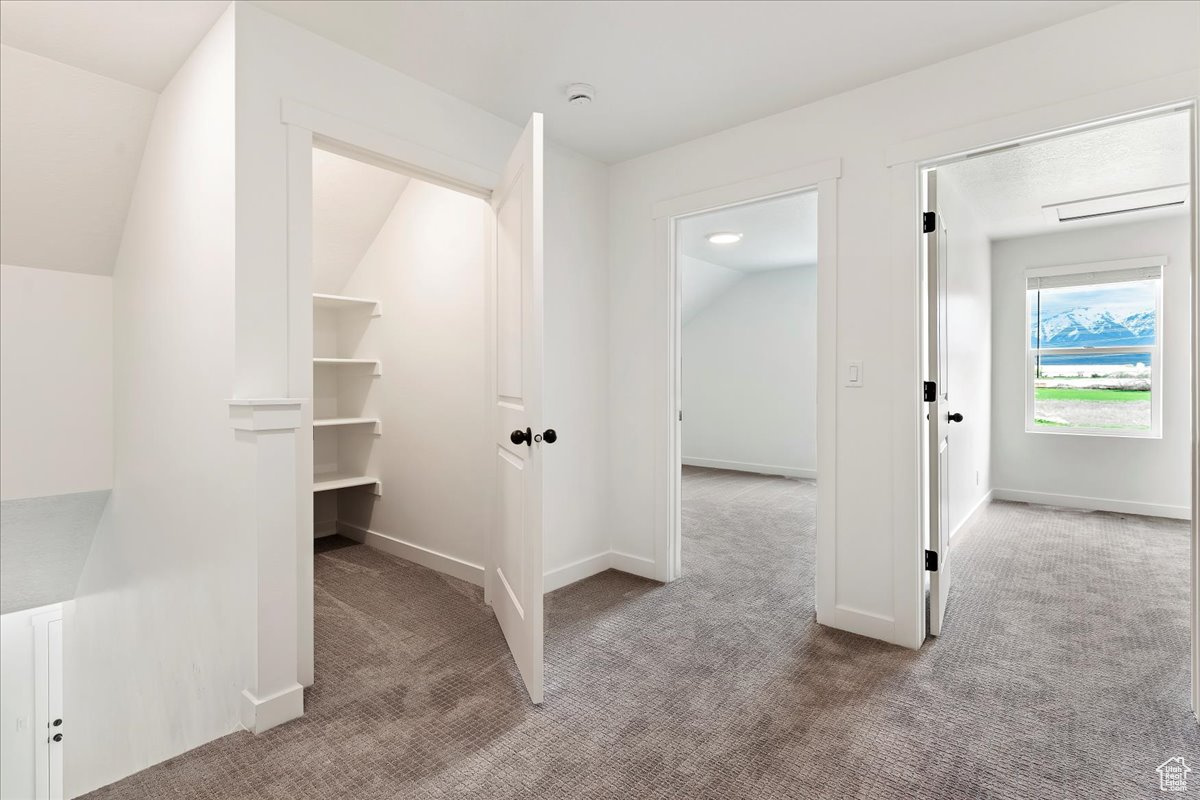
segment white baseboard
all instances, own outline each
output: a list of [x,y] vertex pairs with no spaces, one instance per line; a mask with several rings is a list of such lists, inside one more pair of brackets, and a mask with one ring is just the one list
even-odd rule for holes
[[291,687],[268,697],[259,699],[249,690],[243,690],[240,714],[241,723],[246,730],[258,734],[285,722],[301,717],[303,713],[303,687],[298,683]]
[[709,468],[748,472],[760,474],[810,479],[817,479],[816,468],[806,468],[758,464],[734,461],[688,457],[681,458],[683,465]]
[[993,499],[1014,501],[1087,510],[1102,511],[1187,520],[1191,519],[1190,509],[1186,506],[1177,506],[1071,495],[996,488],[992,493]]
[[339,521],[337,527],[339,533],[351,539],[423,566],[482,587],[484,580],[484,568],[442,553],[377,532],[344,522]]
[[550,592],[605,571],[611,567],[611,552],[603,552],[546,572],[544,576],[544,592]]
[[654,560],[614,551],[609,552],[610,560],[610,568],[652,580],[657,580],[656,565]]
[[994,495],[994,490],[989,490],[977,503],[963,520],[951,533],[949,538],[953,539],[956,535],[966,527],[993,499]]
[[[351,539],[428,568],[482,586],[484,579],[483,567],[374,531],[339,521],[336,532]],[[610,568],[655,580],[655,564],[653,560],[608,550],[547,572],[543,579],[544,592],[550,592],[600,573]]]

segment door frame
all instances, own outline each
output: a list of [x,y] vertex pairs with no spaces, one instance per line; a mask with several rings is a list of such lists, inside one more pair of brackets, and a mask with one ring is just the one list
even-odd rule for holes
[[893,495],[894,518],[911,520],[910,525],[898,526],[896,535],[897,625],[905,627],[912,646],[917,647],[926,639],[924,549],[928,522],[925,508],[927,464],[922,442],[924,405],[917,390],[923,378],[922,358],[924,270],[919,224],[924,170],[974,155],[1174,110],[1189,112],[1191,123],[1190,239],[1192,411],[1192,505],[1190,574],[1191,646],[1191,700],[1193,713],[1200,720],[1200,514],[1196,513],[1200,502],[1200,414],[1195,399],[1200,397],[1200,267],[1197,175],[1200,158],[1197,125],[1200,85],[1194,72],[1188,71],[1145,82],[900,143],[886,150],[892,188],[889,225],[893,256],[892,287],[899,308],[893,319],[893,336],[911,344],[909,363],[897,363],[893,416],[898,434],[894,454],[898,488]]
[[656,246],[655,259],[665,290],[660,291],[660,317],[665,323],[661,334],[662,360],[656,395],[655,521],[653,578],[667,583],[682,576],[682,507],[681,480],[682,458],[678,416],[681,409],[681,344],[682,334],[680,273],[676,259],[676,224],[679,219],[718,209],[776,197],[816,190],[818,196],[817,333],[817,410],[816,599],[817,619],[824,624],[837,625],[835,539],[837,357],[836,346],[837,272],[837,188],[841,173],[841,159],[831,159],[662,201],[652,207]]
[[[291,398],[311,398],[313,393],[312,364],[312,195],[312,156],[313,146],[489,201],[500,180],[499,174],[357,121],[285,98],[281,103],[280,120],[287,133],[287,299],[288,393]],[[312,500],[313,408],[305,402],[297,434],[295,515],[298,540],[296,617],[297,633],[297,682],[306,687],[314,683],[313,518]],[[257,634],[262,644],[264,631]]]

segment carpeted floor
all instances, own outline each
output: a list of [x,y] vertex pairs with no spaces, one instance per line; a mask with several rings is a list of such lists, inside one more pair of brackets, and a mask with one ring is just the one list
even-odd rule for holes
[[480,589],[341,539],[321,543],[317,560],[317,685],[306,695],[307,716],[259,737],[236,733],[95,792],[91,798],[714,798],[1159,798],[1155,766],[1175,755],[1200,762],[1200,733],[1188,707],[1188,537],[1186,523],[996,502],[954,541],[955,576],[944,635],[914,652],[818,626],[813,619],[813,485],[808,482],[688,468],[685,480],[685,578],[667,587],[612,571],[555,592],[547,599],[546,703],[531,707]]

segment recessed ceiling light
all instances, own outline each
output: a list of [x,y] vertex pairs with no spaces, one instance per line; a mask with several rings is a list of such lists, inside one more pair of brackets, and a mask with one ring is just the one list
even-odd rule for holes
[[724,245],[737,243],[743,238],[743,234],[738,232],[715,232],[707,235],[707,241],[713,244]]

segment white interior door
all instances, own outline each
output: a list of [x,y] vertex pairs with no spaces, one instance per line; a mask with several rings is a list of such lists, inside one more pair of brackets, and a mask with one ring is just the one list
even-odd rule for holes
[[541,114],[534,113],[512,153],[491,201],[495,217],[494,266],[491,296],[492,382],[495,482],[485,590],[534,704],[543,700],[543,552],[541,427],[543,375],[543,139]]
[[950,584],[949,545],[949,495],[950,445],[949,426],[956,419],[949,409],[948,341],[946,233],[937,200],[936,170],[927,172],[926,218],[925,231],[927,272],[928,380],[934,384],[932,395],[927,392],[928,430],[929,549],[935,555],[926,559],[930,572],[928,632],[932,635],[941,635]]

